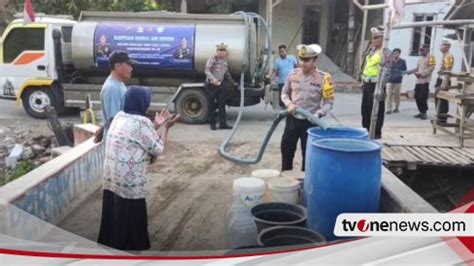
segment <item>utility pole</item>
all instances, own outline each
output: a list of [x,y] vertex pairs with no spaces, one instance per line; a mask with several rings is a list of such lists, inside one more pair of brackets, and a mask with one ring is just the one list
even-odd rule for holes
[[[361,31],[361,38],[359,43],[359,47],[357,57],[358,58],[362,60],[363,60],[362,57],[364,51],[366,47],[364,46],[365,42],[367,28],[368,14],[368,10],[363,9],[362,11],[363,13],[363,19]],[[369,2],[369,0],[364,0],[364,6],[368,6]],[[361,65],[363,63],[360,61],[359,65]],[[354,5],[353,1],[352,4]]]
[[348,54],[347,57],[345,70],[351,69],[352,71],[350,72],[353,72],[354,68],[354,38],[355,18],[355,9],[354,5],[351,0],[350,2],[349,0],[349,11],[348,32],[348,46],[347,50]]
[[[369,138],[374,140],[375,136],[375,131],[378,117],[379,107],[380,103],[384,100],[385,94],[382,90],[385,88],[386,78],[390,71],[390,70],[387,66],[387,62],[385,62],[379,74],[379,77],[376,86],[374,94],[373,105],[371,117],[371,121],[369,131]],[[389,47],[390,36],[391,26],[390,22],[391,20],[391,12],[390,10],[387,21],[385,25],[384,34],[384,40],[383,44],[382,51],[383,60],[386,60],[384,51]]]
[[[273,8],[274,8],[281,3],[282,3],[283,0],[275,0],[277,1],[270,0],[266,0],[266,18],[268,29],[269,33],[270,31],[270,36],[273,36],[273,30],[272,32],[273,26]],[[270,60],[270,63],[268,69],[269,72],[266,74],[271,75],[273,68],[273,60]],[[273,51],[271,50],[269,54],[273,54]],[[271,47],[270,47],[268,48],[270,49],[274,49]]]

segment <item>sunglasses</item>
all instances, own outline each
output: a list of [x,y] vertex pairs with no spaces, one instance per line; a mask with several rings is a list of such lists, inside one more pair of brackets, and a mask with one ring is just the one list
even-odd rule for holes
[[218,51],[226,51],[226,49],[218,49]]

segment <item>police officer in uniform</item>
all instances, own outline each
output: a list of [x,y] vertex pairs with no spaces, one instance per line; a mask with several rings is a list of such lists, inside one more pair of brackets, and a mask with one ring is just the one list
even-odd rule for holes
[[415,96],[417,107],[419,111],[419,114],[415,115],[414,118],[419,118],[423,120],[427,119],[428,102],[429,92],[429,85],[431,78],[433,72],[436,65],[436,61],[434,56],[430,52],[429,45],[425,44],[419,49],[421,56],[417,63],[417,67],[411,70],[407,71],[407,74],[415,74],[416,77]]
[[[363,92],[361,108],[362,120],[362,126],[368,130],[370,129],[372,111],[374,99],[374,95],[379,76],[383,66],[390,67],[392,62],[392,52],[388,49],[383,49],[383,41],[384,31],[378,28],[371,28],[372,36],[372,44],[365,58],[363,66],[363,72],[361,77],[363,84]],[[377,116],[377,121],[375,129],[375,139],[380,139],[382,136],[382,129],[384,121],[385,107],[385,100],[379,102],[379,108]],[[385,94],[385,84],[383,84],[383,94],[380,96],[384,98]]]
[[[450,40],[444,40],[441,45],[440,49],[443,55],[442,61],[441,62],[440,73],[445,72],[451,72],[454,64],[454,56],[449,52],[451,45]],[[446,113],[447,114],[449,110],[449,104],[447,100],[441,99],[436,98],[436,105],[440,104],[439,105],[440,111],[440,115],[437,119],[438,124],[445,124],[447,121]],[[441,87],[443,81],[441,76],[439,76],[436,81],[435,89],[437,94],[439,90],[445,89]],[[450,80],[448,80],[446,85],[449,87],[451,84]]]
[[322,48],[315,43],[310,45],[297,45],[300,67],[292,70],[289,74],[282,89],[281,99],[290,114],[287,118],[284,132],[282,138],[281,144],[282,164],[282,171],[293,169],[293,161],[298,141],[300,138],[303,161],[302,164],[302,172],[305,168],[305,153],[307,137],[307,130],[315,126],[301,116],[295,113],[296,108],[308,110],[316,116],[321,117],[331,110],[334,102],[334,90],[330,74],[318,70],[316,66],[317,57],[322,52]]
[[239,84],[233,80],[229,70],[227,58],[227,45],[222,42],[216,46],[216,54],[208,59],[205,69],[206,79],[206,85],[208,96],[208,113],[210,126],[211,130],[216,130],[215,119],[215,111],[218,107],[219,117],[219,129],[231,129],[232,127],[228,126],[226,122],[226,111],[225,109],[227,94],[224,90],[223,83],[225,79],[229,80],[235,87]]

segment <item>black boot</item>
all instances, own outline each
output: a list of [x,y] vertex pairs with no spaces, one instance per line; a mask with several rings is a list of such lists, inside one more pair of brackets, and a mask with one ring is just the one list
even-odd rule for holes
[[219,129],[231,129],[233,128],[225,123],[219,125]]
[[215,130],[217,129],[215,124],[213,123],[211,124],[210,125],[210,129],[214,131]]

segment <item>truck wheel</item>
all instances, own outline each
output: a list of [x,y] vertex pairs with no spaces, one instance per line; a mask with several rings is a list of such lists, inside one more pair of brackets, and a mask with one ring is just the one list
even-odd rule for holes
[[56,102],[55,98],[54,93],[51,89],[45,88],[29,88],[23,93],[22,98],[22,103],[25,110],[31,117],[38,119],[45,119],[46,115],[43,108],[49,105],[55,107],[56,107]]
[[208,102],[206,93],[201,89],[187,89],[181,93],[178,97],[176,101],[176,111],[180,114],[182,122],[189,124],[198,124],[203,123],[207,121],[208,111]]

